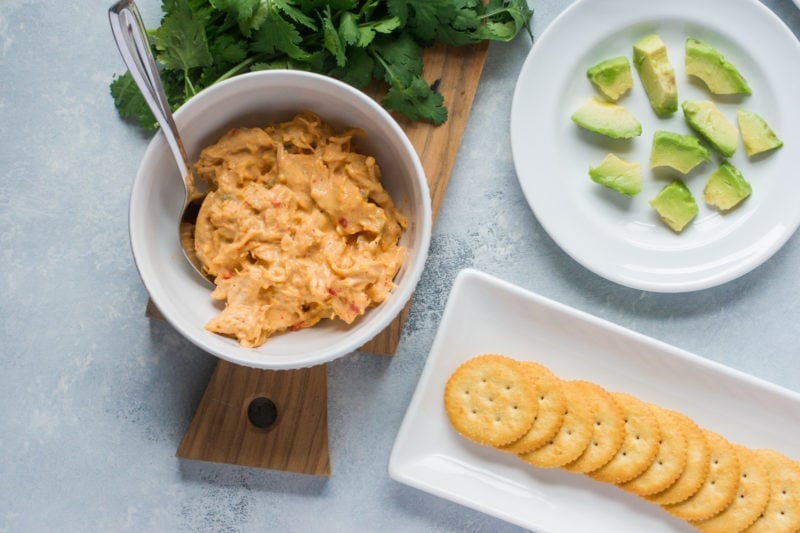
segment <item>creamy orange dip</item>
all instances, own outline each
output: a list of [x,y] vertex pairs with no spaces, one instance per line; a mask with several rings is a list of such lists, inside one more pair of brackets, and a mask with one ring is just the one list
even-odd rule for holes
[[216,285],[211,297],[225,301],[224,310],[207,324],[205,329],[237,339],[243,347],[255,347],[264,343],[272,333],[313,326],[322,319],[340,319],[348,323],[386,299],[394,287],[393,280],[402,263],[406,249],[397,243],[407,222],[380,183],[380,170],[374,158],[353,151],[352,137],[363,134],[360,130],[337,132],[312,113],[300,113],[290,121],[261,128],[240,128],[229,131],[215,144],[204,149],[195,165],[198,177],[209,183],[209,192],[200,210],[195,231],[195,247],[198,258]]

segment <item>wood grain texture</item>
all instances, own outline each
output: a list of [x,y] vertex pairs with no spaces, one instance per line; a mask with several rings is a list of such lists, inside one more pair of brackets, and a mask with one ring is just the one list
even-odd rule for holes
[[[325,365],[303,369],[284,371],[268,371],[244,367],[219,360],[191,423],[180,443],[176,455],[182,458],[280,470],[322,476],[330,476],[330,462],[328,448],[327,408],[327,378]],[[247,410],[251,401],[259,397],[269,397],[277,406],[278,416],[273,425],[265,429],[254,426],[248,419]]]

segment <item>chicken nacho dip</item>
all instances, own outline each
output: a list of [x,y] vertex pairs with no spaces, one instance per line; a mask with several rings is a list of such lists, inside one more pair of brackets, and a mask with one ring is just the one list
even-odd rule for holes
[[354,152],[352,137],[364,134],[360,130],[336,131],[313,113],[298,113],[292,120],[259,128],[233,128],[216,143],[204,149],[195,165],[197,176],[209,184],[209,192],[200,209],[195,230],[195,250],[203,266],[216,285],[211,297],[225,302],[222,312],[205,325],[207,330],[235,338],[243,347],[258,347],[274,333],[313,326],[322,319],[340,319],[349,324],[370,307],[383,302],[394,288],[393,278],[401,267],[406,251],[398,242],[407,222],[380,183],[380,168],[373,157]]

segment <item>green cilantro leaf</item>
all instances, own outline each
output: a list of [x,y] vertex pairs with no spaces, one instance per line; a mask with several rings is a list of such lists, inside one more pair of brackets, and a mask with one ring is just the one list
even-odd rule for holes
[[357,88],[361,88],[367,85],[372,81],[375,65],[375,61],[371,55],[363,48],[354,48],[349,53],[346,68],[333,68],[328,74],[341,80]]
[[134,121],[144,130],[155,130],[157,126],[156,120],[149,108],[143,96],[129,72],[125,72],[124,74],[115,78],[110,85],[110,91],[119,114],[123,119]]
[[215,59],[214,63],[238,63],[245,60],[247,56],[247,48],[246,43],[228,34],[224,34],[209,43],[209,50]]
[[213,59],[209,50],[205,32],[205,26],[207,19],[202,12],[196,12],[191,9],[188,0],[165,0],[164,5],[166,14],[162,20],[160,27],[151,33],[156,51],[156,58],[166,68],[188,73],[189,69],[212,65]]
[[303,39],[297,28],[289,21],[283,18],[277,9],[273,9],[264,13],[264,18],[260,22],[257,32],[253,35],[252,50],[255,52],[270,55],[282,52],[294,59],[301,60],[307,59],[308,55],[301,45]]
[[513,0],[509,1],[499,0],[491,0],[486,7],[486,23],[480,35],[480,39],[488,39],[507,42],[511,40],[523,29],[527,29],[530,36],[530,29],[528,23],[533,13],[525,0]]
[[441,94],[432,90],[422,77],[417,76],[407,86],[392,85],[387,93],[382,99],[381,104],[388,109],[397,111],[413,121],[424,119],[438,126],[447,120],[447,110],[443,104],[443,98]]
[[456,17],[458,13],[458,4],[452,0],[387,0],[389,13],[398,17],[415,38],[424,43],[431,43],[436,38],[438,30],[441,26],[450,24]]
[[347,11],[341,14],[339,29],[339,36],[344,43],[351,46],[356,44],[360,39],[361,33],[359,28],[357,15],[351,12]]
[[378,58],[383,70],[382,78],[387,82],[393,85],[409,86],[414,78],[421,75],[423,66],[419,46],[409,34],[402,34],[396,38],[383,38],[374,42],[371,49]]
[[359,35],[356,43],[356,46],[363,48],[368,46],[373,41],[377,34],[390,34],[401,26],[400,18],[395,17],[390,17],[373,22],[362,24],[358,26]]
[[[364,87],[376,79],[389,85],[382,105],[414,120],[426,120],[438,125],[448,118],[442,97],[422,79],[422,49],[435,42],[456,47],[488,40],[510,41],[524,29],[530,34],[529,21],[533,13],[525,0],[481,0],[162,0],[163,17],[159,26],[150,32],[152,50],[161,69],[161,77],[170,106],[175,109],[201,89],[241,73],[254,70],[280,68],[307,70],[334,76],[356,87]],[[126,73],[112,80],[110,91],[119,114],[127,120],[132,120],[148,131],[158,126],[130,75]]]
[[[294,5],[303,3],[292,0],[261,0],[262,5],[266,8],[273,6],[285,14],[291,20],[313,31],[317,31],[317,27],[313,19],[305,14],[302,10],[298,8]],[[330,12],[330,7],[327,8]]]
[[284,16],[290,21],[313,31],[317,29],[314,20],[296,6],[301,3],[294,0],[209,0],[210,4],[215,8],[226,13],[237,21],[240,31],[245,37],[249,37],[253,32],[259,30],[266,21],[273,20],[275,16]]
[[331,15],[330,10],[327,10],[323,18],[323,28],[324,46],[334,57],[338,67],[344,67],[347,61],[345,50],[345,43],[334,24]]
[[243,34],[248,35],[252,28],[252,20],[259,6],[259,0],[209,0],[212,7],[231,16],[238,23]]

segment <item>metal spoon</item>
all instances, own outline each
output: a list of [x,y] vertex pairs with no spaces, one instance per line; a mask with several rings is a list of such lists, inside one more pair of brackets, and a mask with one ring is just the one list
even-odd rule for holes
[[[185,196],[179,227],[179,238],[186,224],[195,224],[200,205],[205,195],[197,189],[191,164],[184,147],[163,89],[158,70],[149,45],[145,27],[139,12],[133,0],[120,0],[109,9],[109,19],[114,37],[122,58],[160,126],[183,177]],[[204,279],[208,279],[194,251],[194,240],[193,235],[188,244],[186,238],[180,238],[182,251],[193,267]]]

